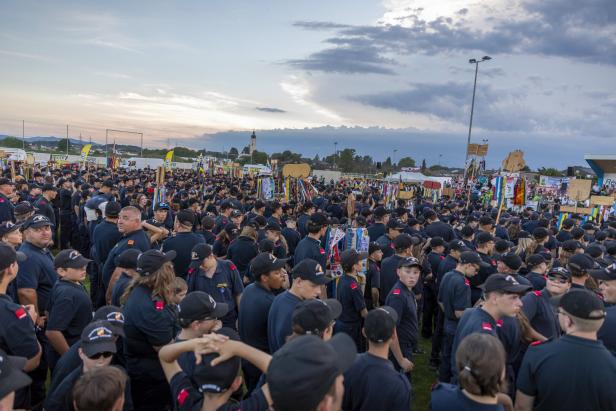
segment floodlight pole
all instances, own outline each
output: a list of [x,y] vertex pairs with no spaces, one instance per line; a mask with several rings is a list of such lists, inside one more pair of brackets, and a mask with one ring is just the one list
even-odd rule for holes
[[474,110],[474,103],[475,99],[476,89],[478,70],[478,66],[480,62],[491,60],[491,57],[485,56],[479,60],[475,59],[470,59],[469,62],[471,64],[475,64],[475,68],[474,83],[471,108],[469,127],[469,130],[467,140],[466,152],[465,165],[465,169],[468,164],[469,154],[469,147],[471,139],[472,126]]

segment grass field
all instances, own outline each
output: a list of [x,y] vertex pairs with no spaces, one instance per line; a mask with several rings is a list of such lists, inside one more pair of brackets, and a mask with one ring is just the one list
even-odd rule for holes
[[432,386],[435,382],[437,378],[436,372],[429,369],[428,364],[430,356],[431,344],[431,340],[422,338],[420,337],[419,345],[426,352],[421,355],[417,355],[413,357],[415,367],[412,373],[412,387],[414,395],[412,407],[413,410],[427,410]]

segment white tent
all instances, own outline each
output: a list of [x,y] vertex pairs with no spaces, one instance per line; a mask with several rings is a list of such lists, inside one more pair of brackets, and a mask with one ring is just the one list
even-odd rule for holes
[[407,183],[423,183],[424,181],[428,181],[439,182],[442,186],[446,183],[451,181],[451,177],[445,177],[427,176],[419,172],[412,172],[402,171],[388,176],[385,180],[390,182],[394,182],[399,181]]

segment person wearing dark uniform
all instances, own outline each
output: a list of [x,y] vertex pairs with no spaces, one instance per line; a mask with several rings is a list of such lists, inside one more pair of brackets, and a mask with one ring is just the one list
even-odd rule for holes
[[89,265],[88,269],[90,276],[90,293],[95,309],[105,304],[105,299],[104,288],[102,284],[102,270],[109,254],[115,246],[122,238],[122,234],[119,232],[117,223],[121,207],[119,203],[115,202],[107,202],[104,213],[105,217],[94,229],[92,240],[92,248],[91,257],[95,263]]
[[[407,257],[400,259],[397,272],[399,278],[390,291],[387,296],[384,305],[390,306],[396,311],[397,315],[396,329],[398,338],[399,351],[404,358],[411,360],[414,349],[416,348],[419,335],[417,312],[417,304],[415,296],[412,290],[419,280],[421,273],[421,266],[420,261],[413,257]],[[400,363],[395,363],[396,369],[401,369]],[[391,350],[395,353],[397,350]]]
[[167,238],[170,232],[166,226],[166,222],[170,213],[170,205],[164,202],[160,202],[155,205],[154,213],[153,217],[145,221],[146,223],[163,231],[163,234],[150,234],[150,237],[156,235],[158,239],[150,238],[151,243],[152,241],[152,248],[159,249],[162,242],[162,238]]
[[193,248],[196,244],[205,243],[205,240],[202,235],[194,233],[192,230],[195,220],[195,214],[190,210],[182,210],[177,213],[174,224],[174,231],[175,235],[166,239],[163,243],[162,247],[163,253],[173,249],[177,254],[173,262],[176,276],[186,279],[188,274],[188,270],[191,260],[191,253]]
[[230,216],[232,212],[232,206],[230,202],[225,200],[220,205],[220,215],[217,216],[215,220],[215,224],[213,232],[218,235],[227,225],[230,221]]
[[455,269],[444,276],[440,284],[438,295],[438,302],[444,314],[444,320],[442,348],[442,361],[439,370],[439,381],[448,383],[451,379],[450,369],[451,359],[452,355],[456,355],[452,351],[453,340],[459,320],[463,315],[465,310],[472,307],[471,302],[471,292],[470,279],[477,275],[477,273],[483,263],[481,258],[476,252],[470,251],[466,251],[461,254],[459,261]]
[[534,290],[542,290],[546,285],[546,280],[545,275],[548,269],[548,265],[547,262],[541,254],[534,254],[529,256],[526,262],[526,266],[529,271],[525,276],[528,281],[532,284]]
[[[440,309],[437,302],[438,289],[436,287],[436,276],[440,262],[445,258],[443,253],[445,249],[445,244],[443,239],[439,237],[435,237],[430,239],[429,245],[430,251],[426,256],[423,263],[422,273],[423,283],[423,295],[422,328],[421,332],[423,337],[428,339],[432,337],[438,321],[438,312]],[[435,367],[439,357],[431,359],[431,364]]]
[[380,279],[380,298],[379,305],[385,305],[385,301],[390,291],[399,280],[398,273],[398,266],[400,261],[405,258],[412,256],[412,251],[413,241],[411,237],[405,234],[403,235],[399,235],[394,241],[395,254],[388,258],[384,258],[381,262]]
[[334,333],[346,332],[354,341],[358,352],[364,352],[361,333],[362,325],[362,319],[366,316],[368,312],[361,287],[357,279],[357,273],[361,268],[362,260],[367,259],[368,253],[359,253],[353,249],[349,249],[342,252],[340,258],[342,268],[344,273],[338,281],[336,297],[340,301],[342,308],[342,312],[334,327]]
[[321,266],[317,261],[310,259],[305,259],[294,266],[292,273],[293,280],[291,288],[277,295],[270,308],[268,315],[267,331],[269,348],[269,352],[273,354],[281,347],[285,344],[287,337],[292,334],[292,315],[297,305],[304,300],[317,298],[321,296],[321,287],[329,283],[332,279],[327,276]]
[[291,257],[294,255],[297,246],[301,239],[301,235],[297,230],[297,222],[294,217],[290,217],[285,221],[285,225],[282,229],[281,234],[285,239],[287,243],[288,247],[288,256]]
[[[34,321],[38,318],[35,311],[16,303],[6,292],[9,283],[14,280],[18,272],[18,264],[23,263],[27,257],[22,253],[14,251],[9,245],[0,244],[0,325],[0,348],[9,355],[27,358],[24,371],[29,372],[37,367],[41,359],[42,349],[36,337]],[[15,409],[30,409],[30,386],[16,391],[14,405]]]
[[46,336],[49,342],[46,353],[49,368],[52,372],[59,358],[79,339],[84,328],[92,320],[92,303],[85,288],[81,283],[86,277],[86,267],[91,260],[85,258],[78,251],[71,249],[61,250],[54,260],[54,267],[58,273],[59,278],[52,289],[47,310],[48,316],[46,331]]
[[603,269],[592,270],[588,273],[599,283],[599,290],[606,305],[606,318],[598,333],[598,339],[602,341],[604,345],[612,354],[616,356],[616,264]]
[[47,217],[55,228],[56,224],[56,219],[54,210],[52,205],[57,195],[56,188],[51,184],[45,184],[43,187],[43,193],[33,205],[38,209],[37,214],[43,215]]
[[141,227],[141,213],[137,208],[130,206],[122,209],[119,215],[118,224],[118,231],[122,234],[122,238],[111,250],[108,255],[102,271],[103,296],[105,294],[112,275],[116,267],[116,257],[120,255],[124,250],[131,248],[135,248],[145,252],[151,248],[149,239],[147,235]]
[[187,280],[188,288],[188,293],[197,290],[205,292],[212,296],[216,302],[225,303],[230,307],[228,313],[220,319],[225,327],[237,329],[237,320],[241,297],[244,287],[239,273],[236,267],[231,261],[225,260],[218,260],[214,255],[212,251],[212,247],[203,243],[194,246],[192,250],[192,261],[189,267]]
[[[616,392],[613,388],[613,378],[616,373],[616,359],[597,338],[597,332],[603,324],[605,317],[604,303],[594,293],[584,290],[572,290],[563,295],[558,302],[559,323],[565,335],[557,339],[530,345],[519,370],[517,381],[516,410],[525,411],[572,410],[616,410]],[[567,364],[568,372],[563,370],[563,364]]]
[[74,211],[72,207],[72,181],[62,178],[57,182],[60,188],[58,193],[59,199],[59,212],[60,222],[59,226],[60,234],[60,249],[67,249],[73,232],[73,217]]
[[315,211],[315,205],[310,202],[306,202],[303,207],[303,212],[298,216],[297,223],[297,230],[302,238],[307,237],[308,233],[306,226],[306,224],[310,218],[310,217]]
[[397,320],[397,312],[391,307],[383,306],[369,312],[365,319],[364,330],[368,343],[368,351],[358,356],[353,365],[345,374],[344,383],[345,387],[341,410],[358,411],[386,410],[397,411],[408,411],[411,407],[411,387],[409,381],[394,369],[393,365],[388,358],[389,348],[393,342]]
[[373,214],[375,219],[374,223],[367,228],[370,241],[375,241],[379,238],[386,233],[386,228],[385,224],[389,221],[389,216],[385,208],[381,206],[375,208]]
[[364,293],[364,297],[366,304],[366,308],[369,310],[379,306],[380,294],[380,263],[382,259],[383,253],[379,245],[375,242],[371,242],[369,245],[368,258],[368,263],[366,277],[366,281]]
[[379,237],[376,241],[382,249],[383,253],[383,258],[387,258],[391,256],[395,253],[395,248],[393,243],[395,239],[401,234],[405,227],[404,223],[398,219],[390,219],[386,225],[387,233]]
[[177,316],[174,306],[168,298],[174,279],[172,261],[175,256],[174,250],[166,254],[156,250],[147,250],[138,260],[138,270],[140,277],[133,282],[127,291],[129,294],[123,310],[125,319],[124,328],[124,352],[126,359],[127,371],[131,381],[132,394],[135,410],[162,410],[169,406],[171,401],[170,390],[161,368],[157,352],[163,346],[173,341],[176,332]]
[[483,263],[480,268],[476,276],[475,276],[470,279],[471,291],[471,305],[474,305],[481,297],[483,291],[478,287],[484,283],[489,276],[497,272],[497,261],[492,257],[495,241],[494,237],[489,233],[481,232],[476,235],[476,250],[480,257]]
[[[485,293],[483,306],[466,310],[465,311],[457,326],[451,352],[455,353],[462,340],[468,335],[474,333],[479,333],[490,334],[498,338],[498,329],[497,322],[506,316],[513,317],[521,310],[522,304],[520,296],[529,291],[532,287],[528,285],[521,284],[511,275],[497,273],[489,276],[485,283],[482,287]],[[458,370],[455,363],[455,356],[452,354],[451,367],[452,381],[456,383]]]
[[317,261],[321,266],[323,271],[326,271],[327,258],[327,254],[321,243],[321,239],[325,234],[328,224],[328,219],[324,214],[316,212],[312,214],[306,224],[308,235],[301,240],[297,245],[294,256],[294,263],[295,265],[306,259],[312,259]]
[[16,285],[19,303],[23,305],[33,304],[39,317],[36,322],[37,328],[37,337],[43,349],[43,355],[38,367],[29,373],[33,381],[31,388],[31,399],[33,407],[44,400],[45,392],[45,385],[48,370],[45,353],[47,341],[45,336],[46,310],[52,288],[58,277],[54,267],[52,254],[47,247],[52,243],[52,222],[45,216],[36,214],[28,219],[22,226],[23,230],[24,240],[19,250],[27,256],[26,260],[20,265],[16,280]]
[[10,179],[6,178],[0,178],[0,223],[8,221],[15,222],[14,209],[13,205],[10,199],[14,192],[14,183]]
[[[283,259],[278,259],[269,253],[261,253],[252,260],[250,270],[256,281],[246,287],[242,295],[242,303],[239,308],[238,321],[238,330],[242,341],[251,346],[265,352],[269,353],[268,332],[268,314],[275,297],[274,291],[280,290],[284,287],[286,273],[282,272],[287,260]],[[249,393],[256,388],[261,372],[251,364],[243,363],[244,376]]]
[[226,254],[226,258],[234,263],[237,268],[244,283],[248,283],[254,280],[254,279],[248,277],[248,273],[251,260],[257,255],[259,251],[256,241],[256,232],[253,227],[248,226],[243,228],[241,233],[229,246]]

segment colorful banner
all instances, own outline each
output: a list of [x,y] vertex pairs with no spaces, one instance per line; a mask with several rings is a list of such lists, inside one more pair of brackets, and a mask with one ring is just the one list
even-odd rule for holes
[[164,165],[166,170],[171,170],[171,164],[174,152],[174,150],[169,150],[171,151],[168,151],[165,157],[165,160]]
[[92,146],[92,144],[88,144],[84,145],[81,151],[81,161],[84,162],[86,161]]

